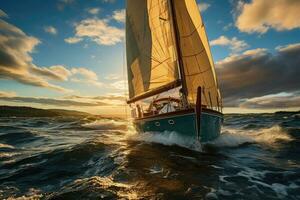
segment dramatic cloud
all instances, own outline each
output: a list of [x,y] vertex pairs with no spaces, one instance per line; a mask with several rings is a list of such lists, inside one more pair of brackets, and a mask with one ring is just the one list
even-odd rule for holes
[[246,108],[257,108],[264,109],[268,108],[275,109],[281,109],[295,107],[300,107],[300,93],[278,93],[280,94],[272,95],[267,95],[265,96],[248,99],[247,99],[239,105],[241,106],[239,107]]
[[57,29],[55,27],[51,26],[46,26],[45,28],[44,26],[44,31],[50,34],[55,35],[57,34]]
[[206,3],[199,3],[198,6],[199,10],[202,12],[206,11],[210,6],[210,4]]
[[236,106],[242,103],[246,99],[250,99],[263,96],[285,92],[294,93],[300,90],[300,83],[299,79],[300,75],[300,43],[282,47],[278,47],[276,52],[272,54],[265,49],[260,49],[250,50],[238,55],[233,55],[217,63],[216,68],[217,72],[219,75],[219,80],[223,95],[225,98],[225,106]]
[[5,79],[9,79],[17,81],[24,84],[41,87],[52,89],[64,92],[70,91],[59,86],[51,84],[43,78],[32,72],[33,71],[38,71],[38,67],[32,63],[32,58],[30,54],[33,53],[35,46],[41,42],[37,38],[26,35],[23,31],[16,27],[0,19],[0,78]]
[[231,38],[232,39],[225,37],[227,36],[220,36],[220,37],[214,40],[210,41],[211,46],[227,46],[234,52],[238,52],[243,50],[249,47],[249,46],[245,41],[241,40],[239,40],[235,37]]
[[88,12],[89,13],[93,15],[97,15],[99,13],[100,9],[98,8],[91,8],[87,10]]
[[123,10],[117,10],[113,12],[112,18],[117,21],[123,23],[125,23],[125,17],[126,13],[125,9],[121,9]]
[[252,33],[254,32],[263,33],[267,32],[270,28],[272,28],[278,31],[289,30],[297,28],[300,28],[300,1],[298,0],[253,0],[248,3],[240,1],[238,5],[238,10],[239,14],[236,20],[236,26],[240,31],[245,32]]

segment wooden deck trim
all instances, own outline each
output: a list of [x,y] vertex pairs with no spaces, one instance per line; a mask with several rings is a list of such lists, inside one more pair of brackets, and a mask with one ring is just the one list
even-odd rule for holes
[[[159,118],[171,117],[175,116],[188,114],[195,113],[195,111],[192,107],[191,109],[183,110],[167,113],[157,115],[149,116],[141,118],[137,118],[133,120],[138,121],[139,121]],[[223,117],[223,114],[220,112],[210,109],[206,108],[202,108],[202,113],[205,113],[217,115],[221,117]]]

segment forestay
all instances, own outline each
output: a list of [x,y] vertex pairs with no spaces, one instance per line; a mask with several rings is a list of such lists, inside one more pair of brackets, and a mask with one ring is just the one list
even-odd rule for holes
[[177,28],[178,28],[179,41],[186,84],[188,97],[189,102],[195,104],[197,97],[197,88],[201,85],[203,95],[202,104],[213,107],[220,107],[221,102],[221,98],[217,82],[214,66],[213,60],[211,54],[209,45],[204,25],[197,5],[195,0],[172,0],[175,12]]
[[169,0],[127,0],[126,29],[127,64],[128,73],[129,96],[132,101],[136,100],[140,97],[150,96],[156,93],[162,92],[175,87],[178,86],[178,82],[179,76],[177,62],[176,48],[174,40],[174,34],[169,4]]

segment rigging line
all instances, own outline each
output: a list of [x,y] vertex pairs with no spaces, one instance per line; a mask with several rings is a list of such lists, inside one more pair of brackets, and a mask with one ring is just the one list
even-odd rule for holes
[[[122,51],[123,61],[123,79],[125,80],[127,79],[128,81],[128,77],[126,77],[126,57],[125,53],[126,54],[125,50],[126,46],[126,41],[125,39],[122,46],[123,48],[123,53]],[[125,116],[126,120],[128,116],[127,109],[127,100],[126,102],[127,93],[126,88],[128,87],[126,83],[126,81],[124,81],[124,93],[125,101],[124,106],[125,112]],[[126,13],[125,14],[126,16]]]
[[[152,57],[153,56],[149,56],[145,54],[140,54],[141,56],[152,59],[154,61],[160,63],[154,66],[152,66],[152,68],[148,71],[150,72],[157,67],[164,64],[164,62],[165,64],[167,60],[172,59],[169,57],[167,58],[163,61],[154,60]],[[172,72],[174,72],[174,68],[173,70],[167,63],[167,67],[165,68],[170,69],[171,69]]]
[[201,72],[185,75],[188,76],[195,76],[201,74],[203,74],[210,71],[210,69],[208,69],[206,70]]
[[[195,56],[200,55],[204,52],[205,52],[206,49],[205,49],[203,45],[203,48],[200,52],[189,55],[184,55],[181,57],[187,58]],[[200,40],[201,42],[201,37]]]
[[[166,29],[165,27],[166,26],[161,24],[157,26],[153,29],[153,30],[157,32],[155,33],[162,33],[161,34],[161,38],[158,37],[157,34],[154,36],[156,37],[151,39],[153,39],[153,43],[155,44],[155,42],[161,47],[160,49],[164,56],[169,52],[165,50],[167,49],[162,47],[165,46],[167,46],[166,38],[168,34]],[[155,51],[156,49],[157,54],[161,55],[160,54],[159,52],[156,48],[158,47],[154,46]],[[160,17],[160,15],[156,16],[159,17]],[[170,24],[166,25],[169,26],[170,26]],[[165,34],[165,35],[163,34],[164,32]]]
[[[195,27],[195,28],[190,34],[181,36],[182,38],[186,38],[192,36],[199,28],[203,27],[204,25],[204,23],[202,23],[202,24]],[[200,27],[200,26],[201,26],[201,27]]]

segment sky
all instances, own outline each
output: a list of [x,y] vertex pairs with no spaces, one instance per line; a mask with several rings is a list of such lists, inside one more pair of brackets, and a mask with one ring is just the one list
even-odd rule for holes
[[[127,91],[126,76],[125,45],[124,41],[125,31],[125,0],[28,0],[24,1],[14,0],[0,0],[0,105],[32,106],[42,108],[58,108],[78,110],[101,115],[113,115],[124,114],[125,110],[124,102]],[[300,1],[296,0],[197,0],[198,6],[204,21],[208,36],[224,103],[225,112],[229,113],[264,112],[272,112],[280,110],[300,111]]]

